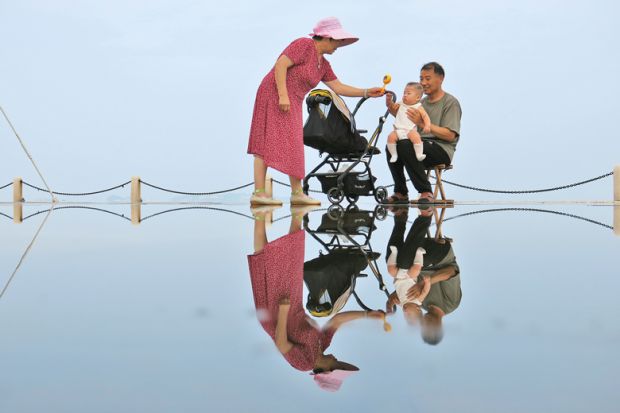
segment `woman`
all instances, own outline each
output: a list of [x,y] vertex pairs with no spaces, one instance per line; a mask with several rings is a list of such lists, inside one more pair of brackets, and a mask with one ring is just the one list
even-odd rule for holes
[[359,39],[343,30],[339,20],[333,16],[319,21],[311,34],[312,38],[301,38],[294,41],[282,52],[271,71],[265,76],[258,89],[255,104],[247,153],[254,155],[254,180],[255,188],[250,201],[252,205],[279,205],[283,203],[270,197],[265,192],[265,178],[268,166],[289,175],[291,185],[291,204],[303,205],[308,204],[320,205],[319,201],[313,199],[303,193],[301,182],[305,175],[302,116],[303,97],[321,81],[339,95],[355,97],[378,97],[384,94],[381,88],[361,89],[343,84],[337,79],[324,55],[334,53],[338,48],[355,42]]

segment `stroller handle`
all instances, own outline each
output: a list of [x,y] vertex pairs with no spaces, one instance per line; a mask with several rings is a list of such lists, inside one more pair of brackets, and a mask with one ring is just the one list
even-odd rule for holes
[[[361,106],[365,101],[369,99],[368,97],[364,97],[360,99],[356,105],[352,113],[353,116],[356,116],[355,115]],[[391,95],[392,101],[394,104],[396,101],[396,93],[392,91],[388,90],[386,90],[385,93]]]

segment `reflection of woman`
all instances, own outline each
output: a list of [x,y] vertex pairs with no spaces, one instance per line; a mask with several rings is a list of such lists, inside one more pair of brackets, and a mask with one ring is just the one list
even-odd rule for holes
[[254,235],[255,252],[248,259],[254,299],[258,318],[265,331],[271,336],[281,354],[294,368],[304,371],[314,371],[315,379],[320,386],[328,390],[337,390],[347,372],[359,370],[356,366],[340,361],[332,355],[323,354],[330,344],[334,334],[341,325],[352,320],[365,317],[382,318],[383,314],[379,312],[352,311],[341,313],[335,316],[321,329],[305,312],[303,306],[303,272],[305,232],[300,228],[305,210],[293,210],[289,234],[268,243],[265,230],[265,222],[258,218],[255,224]]
[[332,54],[340,47],[354,43],[358,38],[343,30],[338,19],[331,17],[319,21],[311,34],[312,38],[301,38],[294,41],[282,52],[272,69],[261,82],[256,97],[247,153],[254,154],[254,176],[255,190],[251,198],[251,204],[273,205],[282,203],[269,197],[265,192],[265,179],[267,167],[271,167],[289,175],[292,191],[291,204],[321,204],[302,193],[301,182],[305,174],[302,117],[303,97],[322,80],[336,93],[345,96],[368,96],[377,97],[383,94],[380,88],[362,89],[346,85],[340,82],[332,70],[330,64],[323,56],[327,54]]

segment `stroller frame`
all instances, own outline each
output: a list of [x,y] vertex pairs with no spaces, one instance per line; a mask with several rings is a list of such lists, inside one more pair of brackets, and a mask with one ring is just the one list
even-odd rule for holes
[[[345,197],[350,204],[355,204],[358,200],[360,196],[374,196],[375,200],[380,204],[384,203],[388,195],[388,191],[386,187],[382,186],[375,186],[374,181],[376,179],[372,174],[370,167],[371,162],[374,154],[379,153],[376,149],[375,145],[382,130],[383,126],[389,115],[389,110],[386,110],[385,114],[379,118],[379,122],[372,135],[363,153],[335,154],[327,154],[325,159],[307,174],[303,181],[303,190],[307,195],[310,189],[308,181],[313,177],[318,179],[327,177],[325,175],[337,175],[334,185],[327,189],[323,188],[321,192],[326,193],[328,200],[333,204],[340,204]],[[362,191],[352,192],[349,186],[344,184],[346,179],[355,179],[357,175],[362,175],[367,173],[369,178],[369,183],[365,185]],[[354,118],[359,109],[368,98],[361,98],[351,114],[351,121],[354,126]],[[332,170],[329,174],[317,172],[326,165]],[[342,163],[352,163],[343,171],[338,171]],[[363,164],[363,170],[354,171],[355,166]],[[356,129],[359,134],[368,132],[366,130]],[[395,103],[395,93],[389,92],[392,97],[392,99]]]

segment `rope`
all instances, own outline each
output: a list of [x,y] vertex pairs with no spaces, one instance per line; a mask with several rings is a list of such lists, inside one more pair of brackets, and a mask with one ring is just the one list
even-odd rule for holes
[[[131,183],[131,181],[128,181],[113,187],[97,191],[80,193],[74,193],[60,192],[52,191],[52,193],[56,195],[71,196],[84,196],[98,194],[108,192],[116,189],[121,188]],[[41,191],[45,191],[45,189],[38,187],[27,182],[23,180],[23,184],[34,189]]]
[[0,215],[5,217],[11,220],[13,220],[13,217],[10,216],[4,213],[0,212]]
[[497,208],[493,209],[489,209],[473,211],[471,212],[458,215],[452,217],[446,218],[442,221],[444,222],[463,217],[485,213],[494,212],[516,211],[529,212],[535,212],[548,213],[572,218],[585,221],[594,224],[610,229],[614,230],[614,227],[591,219],[576,215],[562,212],[558,211],[541,209],[531,208]]
[[[272,178],[272,181],[279,184],[287,187],[291,187],[291,185]],[[318,193],[324,193],[321,191],[315,190],[311,190],[310,188],[309,192]]]
[[[83,206],[66,206],[62,207],[57,207],[53,210],[72,209],[81,209],[92,210],[102,212],[122,218],[128,221],[131,221],[130,218],[125,217],[123,214],[116,213],[111,211],[99,208]],[[38,215],[46,212],[48,210],[42,210],[27,216],[23,218],[23,221]]]
[[19,135],[3,109],[0,105],[0,110],[8,123],[19,142],[27,156],[30,160],[39,176],[47,189],[47,192],[49,192],[53,202],[57,202],[53,195],[53,193],[50,188],[33,159]]
[[[464,185],[456,183],[443,179],[442,178],[442,182],[451,185],[466,189],[484,192],[514,194],[536,193],[553,191],[565,189],[581,185],[601,179],[605,178],[609,176],[613,175],[613,171],[608,173],[586,180],[566,185],[550,188],[543,189],[525,190],[502,190],[488,189]],[[394,187],[396,184],[391,184],[384,187],[387,188]],[[410,182],[412,180],[408,179],[406,182]],[[434,176],[431,178],[436,179]]]
[[586,180],[566,185],[550,188],[543,189],[525,190],[499,190],[480,188],[469,186],[459,184],[442,179],[442,182],[455,186],[463,188],[477,191],[497,193],[516,194],[535,193],[546,192],[565,189],[581,185],[601,179],[605,178],[609,176],[613,175],[613,171],[608,173]]
[[[0,300],[3,297],[15,275],[21,266],[27,255],[31,249],[50,215],[54,207],[52,206],[48,211],[47,209],[47,214],[41,223],[32,240],[22,255],[17,265],[4,287],[0,293]],[[46,212],[45,210],[41,212]]]
[[171,193],[196,196],[211,195],[223,193],[230,192],[250,186],[254,184],[254,181],[247,184],[233,188],[225,190],[210,192],[187,192],[172,190],[160,187],[141,180],[140,181],[141,183],[152,188],[160,190]]
[[213,210],[217,211],[226,212],[245,217],[254,220],[254,217],[249,215],[226,209],[222,208],[208,207],[184,207],[180,208],[176,208],[152,214],[141,219],[140,222],[147,220],[156,216],[168,213],[182,210],[199,209]]
[[4,189],[14,184],[12,183],[14,182],[11,182],[5,185],[0,187],[0,190]]

